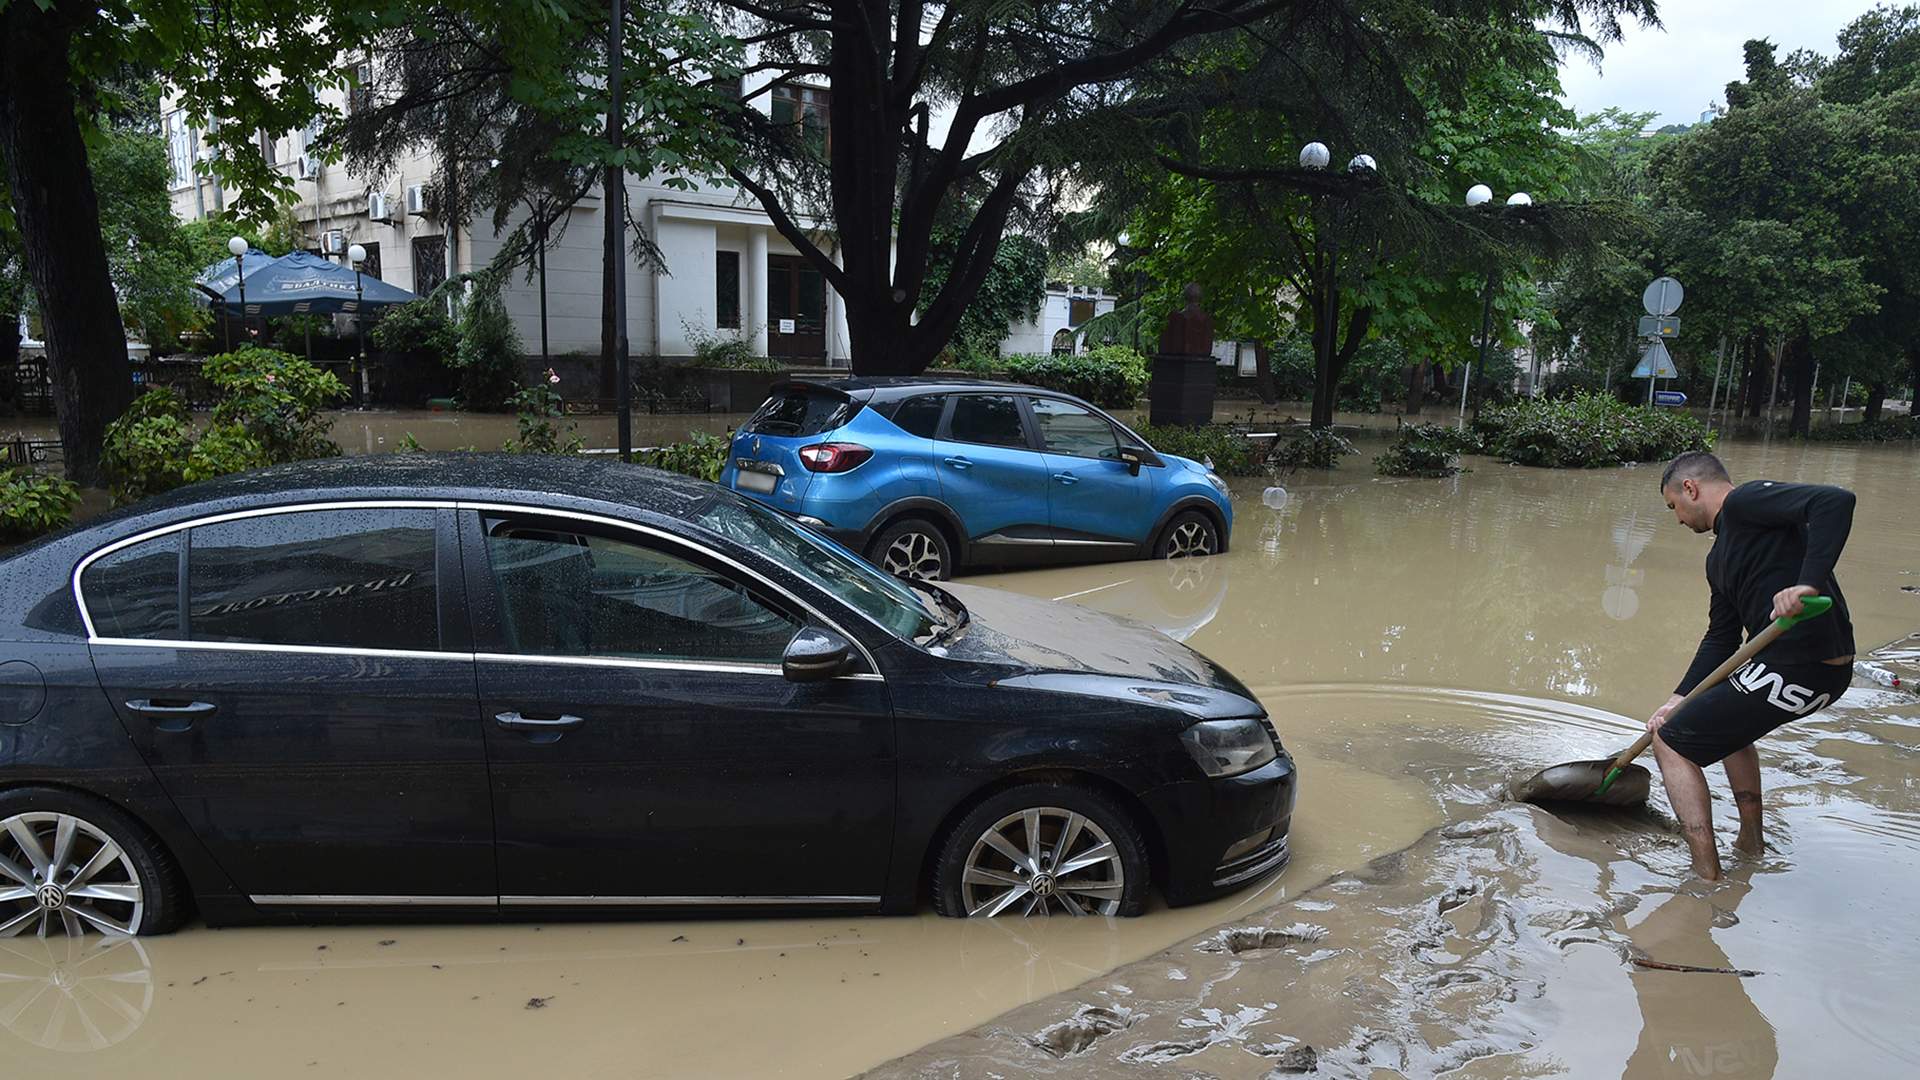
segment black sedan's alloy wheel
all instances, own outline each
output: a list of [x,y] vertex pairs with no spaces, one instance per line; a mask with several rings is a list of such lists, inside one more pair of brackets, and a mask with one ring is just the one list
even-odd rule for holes
[[79,937],[89,933],[119,936],[164,932],[179,924],[184,893],[171,860],[132,819],[104,802],[58,789],[30,788],[0,793],[0,937]]
[[1011,788],[988,799],[966,816],[946,839],[935,868],[934,903],[941,915],[964,917],[1080,915],[1132,916],[1142,912],[1148,881],[1147,852],[1138,831],[1125,811],[1094,790],[1066,784],[1040,783]]

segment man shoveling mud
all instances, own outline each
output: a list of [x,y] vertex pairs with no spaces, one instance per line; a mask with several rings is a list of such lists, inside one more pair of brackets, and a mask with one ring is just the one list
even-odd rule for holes
[[[1674,695],[1647,721],[1663,779],[1690,850],[1693,870],[1703,879],[1716,880],[1722,875],[1703,767],[1723,761],[1742,824],[1734,848],[1753,855],[1762,851],[1761,773],[1755,741],[1787,722],[1822,709],[1844,693],[1851,680],[1854,645],[1848,611],[1833,572],[1849,533],[1855,501],[1852,493],[1836,487],[1753,480],[1735,488],[1722,462],[1709,452],[1690,452],[1675,458],[1662,475],[1661,492],[1679,522],[1699,534],[1712,530],[1717,536],[1705,562],[1711,594],[1708,626],[1695,658]],[[1797,625],[1731,676],[1676,712],[1682,697],[1740,647],[1743,628],[1750,639],[1776,618],[1799,615],[1804,597],[1827,596],[1835,602],[1829,615]]]

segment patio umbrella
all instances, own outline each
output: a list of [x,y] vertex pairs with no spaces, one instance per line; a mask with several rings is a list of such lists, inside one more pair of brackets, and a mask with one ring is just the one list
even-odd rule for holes
[[[224,257],[197,274],[194,282],[202,291],[210,303],[235,284],[240,274],[234,257]],[[245,275],[250,276],[256,270],[273,261],[273,257],[257,249],[249,248],[241,258]]]
[[241,311],[241,282],[235,279],[220,293],[219,302],[229,315],[249,317],[309,314],[355,313],[409,302],[418,298],[412,292],[314,255],[302,251],[268,261],[256,269],[248,266],[245,278],[245,311]]

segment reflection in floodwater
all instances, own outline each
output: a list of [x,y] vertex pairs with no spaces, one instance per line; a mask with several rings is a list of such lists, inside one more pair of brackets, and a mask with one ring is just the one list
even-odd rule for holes
[[79,938],[53,937],[22,937],[0,940],[0,1023],[10,1035],[40,1049],[65,1053],[102,1051],[123,1041],[139,1029],[153,1007],[155,991],[151,966],[144,944],[137,939],[88,936]]
[[[1236,481],[1236,528],[1229,554],[1213,559],[1109,564],[973,577],[971,582],[1082,604],[1158,627],[1219,661],[1260,695],[1302,771],[1291,868],[1254,889],[1199,908],[1151,911],[1144,919],[982,923],[906,918],[198,930],[50,963],[9,956],[37,941],[0,942],[0,1073],[162,1077],[399,1075],[846,1076],[978,1025],[1034,1036],[1093,1004],[1128,1014],[1056,1030],[1082,1053],[1017,1059],[1002,1074],[1263,1076],[1317,1048],[1322,1075],[1692,1077],[1695,1064],[1735,1076],[1920,1076],[1912,987],[1920,956],[1911,918],[1920,888],[1920,698],[1861,684],[1831,709],[1763,742],[1772,853],[1749,868],[1741,895],[1681,888],[1686,854],[1655,809],[1646,819],[1581,821],[1494,802],[1503,784],[1544,764],[1617,752],[1679,676],[1705,622],[1704,539],[1670,523],[1647,468],[1555,473],[1472,461],[1473,471],[1445,481],[1381,480],[1361,454],[1330,474],[1296,474],[1276,509],[1263,483]],[[1906,638],[1920,623],[1911,487],[1920,454],[1906,448],[1730,444],[1720,448],[1737,476],[1849,483],[1861,496],[1842,573],[1861,645]],[[496,444],[510,429],[448,414],[438,445]],[[1634,970],[1630,957],[1761,970],[1759,978]],[[1596,567],[1608,587],[1632,591],[1631,622],[1594,611]],[[425,417],[358,421],[373,444],[411,430],[426,442]],[[1867,658],[1887,670],[1920,675],[1919,638]],[[1069,991],[1043,1022],[1016,1029],[1024,1003]],[[1218,925],[1274,931],[1221,936]]]

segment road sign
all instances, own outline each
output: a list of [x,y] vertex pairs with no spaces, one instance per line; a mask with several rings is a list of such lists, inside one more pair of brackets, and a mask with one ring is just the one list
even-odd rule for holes
[[1651,342],[1632,374],[1632,378],[1677,378],[1679,373],[1663,341],[1657,339]]
[[1684,291],[1680,283],[1672,277],[1663,276],[1654,280],[1643,293],[1643,307],[1650,316],[1668,316],[1673,314],[1681,304],[1684,296]]
[[1655,405],[1664,406],[1684,406],[1687,401],[1687,396],[1684,392],[1667,390],[1668,391],[1656,391],[1653,396]]
[[1640,337],[1669,339],[1677,337],[1680,327],[1680,320],[1675,316],[1663,316],[1647,315],[1639,318],[1638,333]]

